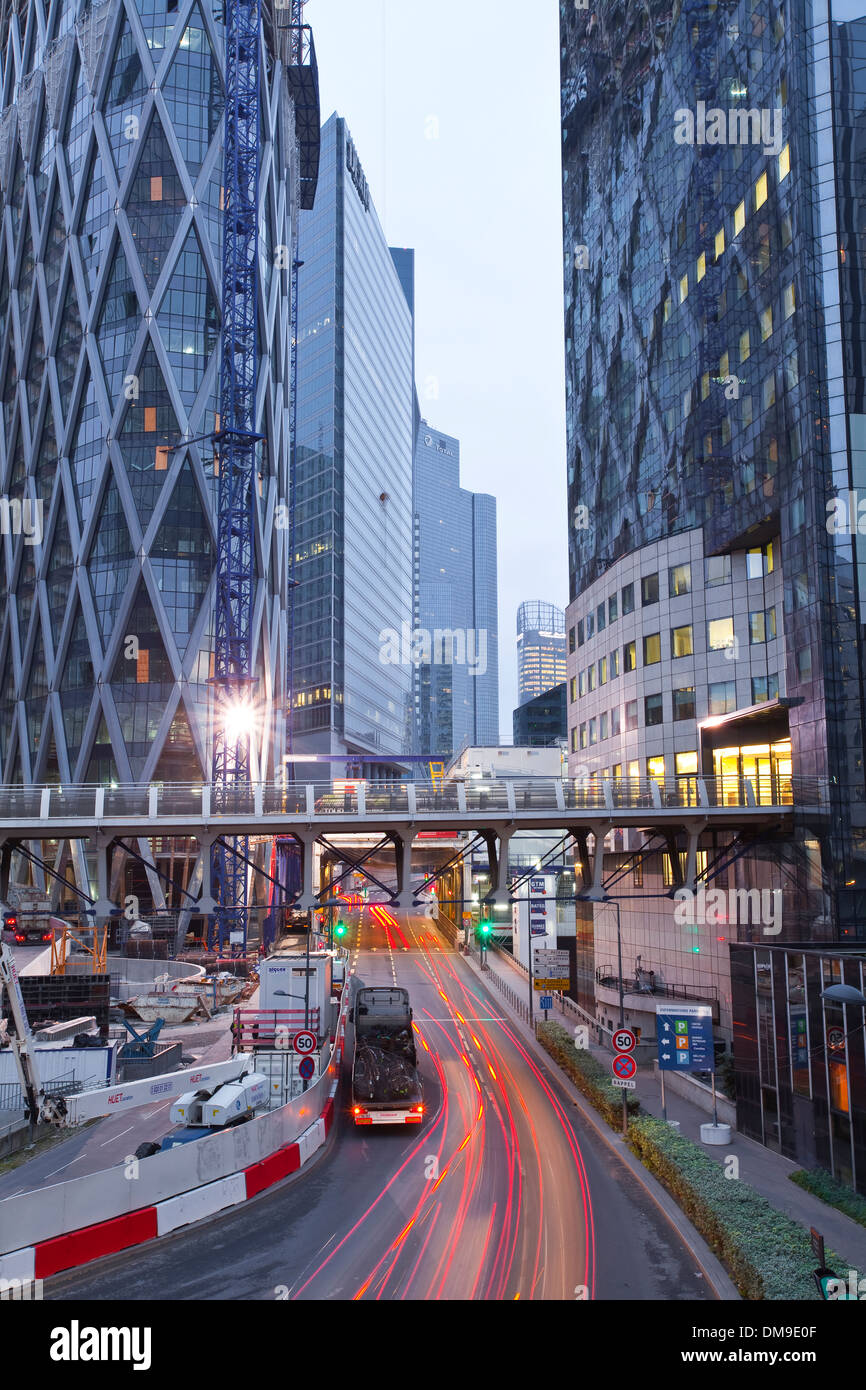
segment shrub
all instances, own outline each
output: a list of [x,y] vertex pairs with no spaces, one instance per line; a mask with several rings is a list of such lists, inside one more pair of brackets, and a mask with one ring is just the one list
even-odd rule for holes
[[[667,1123],[644,1115],[629,1126],[630,1145],[644,1164],[664,1185],[727,1268],[743,1297],[751,1300],[820,1299],[812,1275],[815,1265],[808,1232],[742,1181],[725,1177],[723,1168],[692,1141],[674,1131]],[[827,1261],[840,1275],[849,1269],[848,1263],[828,1250]]]
[[[619,1130],[622,1124],[622,1091],[612,1085],[610,1074],[588,1050],[575,1048],[573,1038],[561,1024],[554,1022],[539,1024],[537,1031],[538,1040],[603,1117],[612,1128]],[[640,1113],[639,1103],[635,1097],[628,1095],[628,1113],[630,1117]]]
[[860,1224],[866,1226],[866,1198],[845,1185],[824,1169],[817,1168],[810,1170],[799,1170],[789,1174],[790,1180],[816,1196],[821,1200],[839,1210]]

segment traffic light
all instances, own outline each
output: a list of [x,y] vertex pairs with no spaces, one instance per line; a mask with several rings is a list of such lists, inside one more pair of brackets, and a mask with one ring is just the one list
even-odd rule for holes
[[342,937],[346,931],[346,927],[344,923],[338,922],[335,928],[335,935],[338,937]]
[[481,936],[485,938],[489,937],[492,929],[492,923],[489,921],[480,921],[478,930]]

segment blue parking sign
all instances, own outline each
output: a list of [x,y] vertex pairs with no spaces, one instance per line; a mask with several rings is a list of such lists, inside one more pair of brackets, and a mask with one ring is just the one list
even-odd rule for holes
[[704,1005],[685,1005],[659,1004],[657,1010],[658,1066],[663,1070],[715,1071],[715,1053],[713,1039],[712,1008]]
[[553,1005],[553,996],[541,995],[540,1000],[540,1007],[545,1010],[552,1009]]

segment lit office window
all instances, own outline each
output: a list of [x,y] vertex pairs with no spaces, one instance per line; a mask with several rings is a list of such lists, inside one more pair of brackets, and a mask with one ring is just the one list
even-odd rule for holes
[[768,183],[766,172],[761,174],[756,182],[754,191],[755,197],[755,210],[757,211],[766,202],[768,195]]
[[746,220],[745,211],[745,201],[741,201],[734,210],[734,232],[736,237],[744,229]]
[[636,642],[633,640],[623,646],[623,667],[625,672],[629,672],[636,669]]
[[697,260],[696,275],[697,282],[700,282],[704,278],[706,271],[706,255],[702,252]]
[[685,625],[671,630],[671,658],[678,658],[693,655],[693,630],[691,625]]
[[750,333],[747,328],[740,336],[739,341],[739,357],[741,363],[747,361],[750,355]]
[[783,288],[783,296],[782,294],[784,317],[786,320],[792,316],[795,311],[795,291],[793,282]]
[[760,317],[761,341],[764,342],[772,335],[773,329],[773,319],[772,306],[768,306],[760,312]]
[[680,303],[684,302],[688,297],[689,287],[688,275],[686,274],[680,278],[679,287]]
[[724,252],[725,248],[725,237],[724,228],[722,228],[716,233],[714,246],[715,254],[715,260],[718,260]]
[[661,650],[660,633],[645,635],[643,639],[643,665],[657,664],[661,659]]
[[691,565],[687,563],[671,567],[669,571],[669,597],[678,597],[691,593]]
[[710,620],[707,625],[708,650],[723,650],[732,646],[734,639],[734,624],[733,617]]
[[677,776],[693,776],[697,774],[698,768],[698,757],[697,752],[683,752],[675,755],[675,768]]
[[790,171],[790,147],[786,144],[778,156],[778,181],[781,183],[788,175]]

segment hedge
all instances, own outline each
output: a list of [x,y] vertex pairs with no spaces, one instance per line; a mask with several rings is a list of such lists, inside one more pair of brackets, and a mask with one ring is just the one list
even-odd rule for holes
[[[644,1115],[629,1126],[629,1143],[642,1162],[664,1185],[727,1268],[744,1299],[754,1300],[821,1299],[812,1276],[815,1264],[808,1231],[772,1205],[744,1181],[726,1177],[724,1169],[694,1142],[676,1132],[664,1121]],[[842,1277],[847,1277],[849,1263],[828,1250],[827,1263]]]
[[[725,1169],[697,1144],[663,1121],[641,1113],[639,1102],[629,1095],[629,1145],[647,1169],[659,1179],[728,1270],[743,1298],[750,1300],[821,1299],[812,1276],[815,1265],[808,1232],[743,1181],[725,1177]],[[613,1086],[607,1069],[586,1049],[576,1049],[570,1032],[557,1022],[538,1025],[539,1042],[610,1125],[619,1131],[622,1117],[622,1092]],[[828,1249],[826,1262],[842,1277],[847,1277],[849,1263]],[[795,1180],[808,1175],[793,1174]]]
[[816,1168],[811,1170],[798,1170],[788,1175],[790,1180],[860,1224],[866,1226],[866,1198],[840,1182],[824,1169]]
[[[549,1022],[539,1025],[537,1031],[538,1040],[613,1129],[622,1130],[622,1091],[612,1085],[610,1073],[587,1049],[576,1049],[571,1033],[559,1023]],[[630,1117],[640,1114],[640,1105],[636,1098],[628,1095],[628,1113]]]

